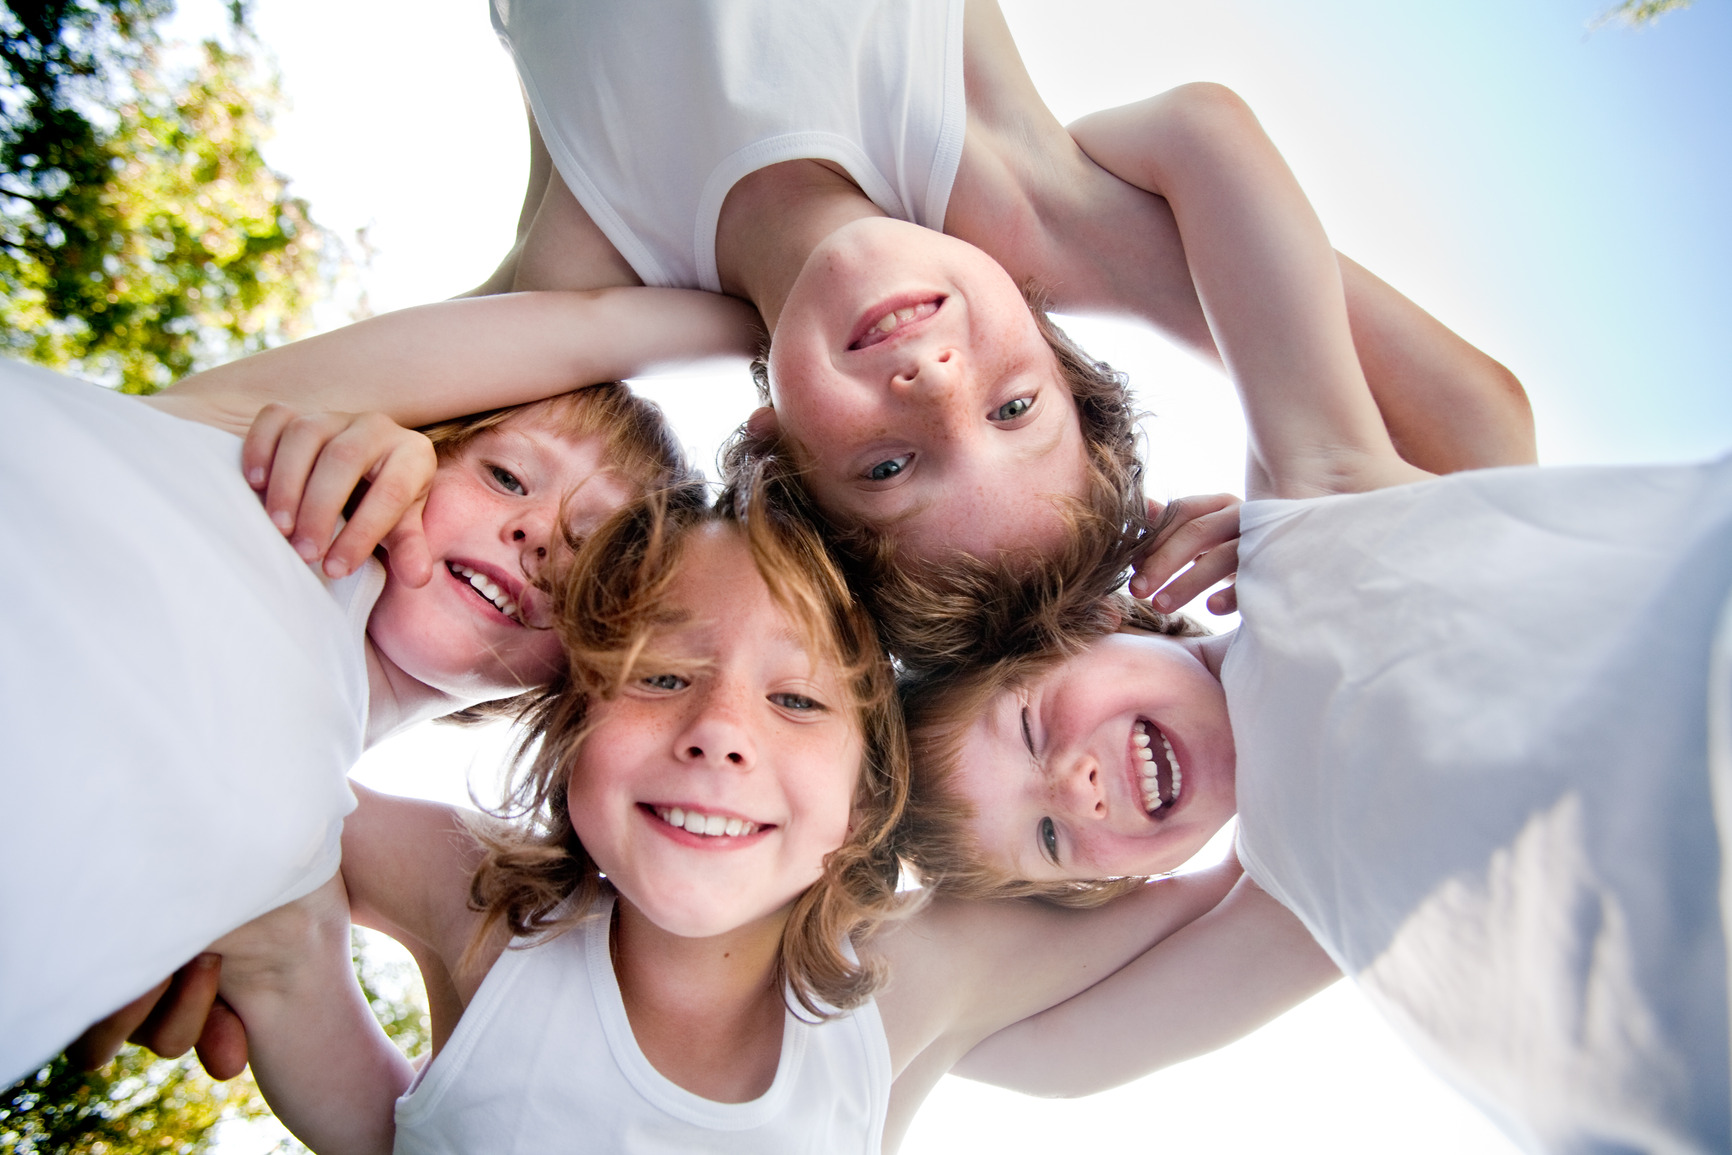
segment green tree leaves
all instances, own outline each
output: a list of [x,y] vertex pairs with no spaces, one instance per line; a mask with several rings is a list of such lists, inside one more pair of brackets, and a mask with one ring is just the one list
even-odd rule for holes
[[282,94],[248,52],[206,41],[191,68],[169,69],[156,24],[174,9],[171,0],[9,0],[0,10],[0,64],[7,70],[7,93],[0,107],[0,350],[140,392],[153,391],[197,368],[294,337],[312,305],[328,288],[338,254],[281,175],[270,169],[259,152]]

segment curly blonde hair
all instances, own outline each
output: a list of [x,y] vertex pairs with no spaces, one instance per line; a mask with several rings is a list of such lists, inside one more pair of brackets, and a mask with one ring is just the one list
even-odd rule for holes
[[717,522],[738,527],[775,601],[793,619],[813,652],[838,664],[865,741],[849,837],[825,858],[823,877],[797,898],[782,935],[776,976],[806,1013],[821,1018],[864,1002],[883,980],[878,970],[848,957],[843,941],[866,934],[902,906],[891,836],[908,797],[907,745],[890,665],[870,618],[854,597],[815,533],[798,521],[780,516],[762,498],[762,479],[747,477],[709,504],[702,484],[685,483],[628,505],[554,567],[554,616],[568,657],[569,673],[521,711],[525,726],[506,803],[494,813],[515,821],[506,829],[476,827],[485,854],[471,881],[471,906],[487,915],[477,941],[504,923],[516,937],[555,935],[580,921],[611,888],[576,835],[567,805],[567,776],[589,733],[589,705],[618,695],[655,651],[658,634],[676,619],[669,599],[685,545],[695,528]]

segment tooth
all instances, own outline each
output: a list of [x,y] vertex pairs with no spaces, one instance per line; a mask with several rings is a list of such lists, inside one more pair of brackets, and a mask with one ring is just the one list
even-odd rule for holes
[[1182,776],[1177,766],[1175,765],[1172,772],[1173,788],[1172,794],[1174,802],[1178,799],[1182,784]]
[[748,821],[742,821],[741,835],[749,835],[754,833],[759,829],[756,823]]
[[518,604],[510,599],[506,599],[500,607],[502,611],[509,616],[516,617],[519,609]]
[[736,817],[731,817],[726,820],[725,829],[725,834],[729,836],[737,836],[741,834],[744,826],[744,822]]
[[1133,735],[1133,741],[1135,745],[1146,748],[1151,745],[1151,740],[1146,732],[1139,731]]
[[917,312],[917,308],[912,306],[899,309],[895,311],[895,317],[898,323],[905,323],[913,319]]
[[875,329],[884,333],[888,333],[893,332],[897,325],[897,315],[893,312],[882,317],[875,327]]
[[706,824],[706,817],[695,812],[688,812],[685,816],[684,829],[693,834],[705,834]]
[[705,827],[703,832],[707,835],[715,836],[723,834],[728,820],[724,816],[716,815],[708,815],[705,820]]
[[685,813],[681,808],[675,807],[667,813],[666,819],[671,825],[683,827],[685,822]]
[[1146,746],[1138,748],[1138,755],[1144,762],[1153,764],[1154,759],[1154,754],[1152,748]]

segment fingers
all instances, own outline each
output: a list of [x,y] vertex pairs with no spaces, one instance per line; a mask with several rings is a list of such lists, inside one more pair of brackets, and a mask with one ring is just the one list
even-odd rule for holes
[[[431,575],[431,559],[422,530],[420,515],[436,469],[436,456],[430,442],[423,436],[393,425],[379,437],[371,430],[359,432],[353,445],[343,443],[343,436],[334,441],[319,462],[319,474],[326,473],[326,456],[331,456],[332,484],[339,486],[346,475],[350,457],[372,455],[374,459],[365,477],[369,488],[325,556],[324,569],[328,576],[340,577],[354,571],[382,541],[391,553],[393,575],[415,588],[426,584]],[[389,445],[380,456],[379,444]]]
[[102,1066],[114,1057],[128,1037],[143,1023],[170,985],[171,978],[166,979],[140,997],[89,1028],[65,1050],[68,1057],[76,1069],[90,1071]]
[[130,1034],[129,1039],[164,1057],[178,1057],[191,1048],[198,1039],[217,996],[221,975],[221,956],[207,952],[200,955],[176,972],[171,984],[144,1022]]
[[270,403],[263,407],[256,416],[243,443],[242,454],[243,473],[252,488],[262,493],[266,487],[278,442],[285,428],[301,415],[295,410],[279,403]]
[[207,1074],[214,1080],[223,1081],[237,1077],[245,1070],[248,1060],[247,1036],[244,1025],[238,1015],[219,997],[212,1006],[196,1045],[196,1053]]
[[[1216,582],[1231,575],[1236,569],[1239,499],[1227,493],[1176,500],[1167,510],[1168,520],[1149,551],[1136,561],[1130,589],[1133,596],[1141,598],[1162,590],[1154,599],[1155,608],[1167,613],[1178,608]],[[1191,563],[1198,563],[1178,582],[1163,590],[1172,578]],[[1151,513],[1158,508],[1151,502]]]

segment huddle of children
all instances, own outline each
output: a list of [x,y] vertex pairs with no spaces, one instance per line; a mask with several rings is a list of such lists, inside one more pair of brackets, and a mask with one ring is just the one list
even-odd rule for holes
[[[539,133],[520,241],[484,295],[382,318],[188,379],[158,405],[247,435],[240,461],[278,532],[322,568],[347,615],[291,634],[338,665],[364,621],[365,674],[310,720],[324,794],[279,816],[252,797],[210,806],[210,781],[253,774],[240,736],[149,783],[156,808],[201,806],[196,829],[143,882],[182,886],[202,919],[132,927],[153,949],[8,942],[0,960],[9,1068],[20,1070],[214,940],[223,1000],[205,1024],[216,972],[184,976],[146,1037],[204,1024],[213,1054],[238,1034],[272,1107],[315,1151],[638,1150],[878,1150],[894,1147],[926,1091],[950,1069],[1031,1091],[1080,1094],[1222,1044],[1349,970],[1514,1133],[1543,1148],[1721,1149],[1728,1144],[1725,950],[1714,886],[1720,866],[1705,735],[1707,630],[1732,584],[1732,478],[1725,469],[1433,474],[1530,458],[1525,400],[1507,374],[1332,250],[1293,178],[1246,108],[1224,89],[1194,85],[1060,128],[1040,106],[990,3],[631,8],[495,0],[494,24],[516,57]],[[1034,279],[1067,308],[1126,308],[1221,356],[1252,430],[1244,542],[1231,503],[1194,503],[1164,526],[1144,509],[1124,384],[1063,339],[1018,286]],[[336,763],[407,722],[522,693],[510,706],[526,735],[508,800],[489,818],[360,790],[349,814]],[[654,413],[613,384],[537,400],[671,358],[751,349],[750,309],[749,299],[770,333],[760,408],[729,447],[715,500],[691,478]],[[417,1069],[385,1040],[348,971],[350,919],[404,941],[427,982],[435,1046]],[[1130,568],[1144,596],[1195,561],[1165,592],[1173,608],[1239,567],[1240,637],[1212,637],[1112,590]],[[90,799],[77,837],[100,853],[135,844],[82,749],[60,764],[45,728],[29,764]],[[1610,629],[1580,567],[1621,560],[1619,596],[1669,608],[1688,645]],[[1579,741],[1635,684],[1681,703],[1672,717]],[[301,699],[230,688],[263,733],[297,732]],[[1238,808],[1243,861],[1170,877]],[[5,395],[46,410],[75,388],[14,374]],[[51,828],[0,857],[9,877],[64,835]],[[672,59],[699,70],[689,92],[646,83]],[[239,862],[258,876],[218,896],[199,880]],[[1640,800],[1582,796],[1647,768]],[[19,990],[57,1008],[22,1035]],[[385,415],[301,417],[268,401]],[[268,826],[302,853],[252,853]],[[280,676],[290,691],[326,675],[306,665]],[[272,581],[325,596],[306,569]],[[160,640],[191,662],[207,641]],[[199,430],[209,462],[234,451]]]

